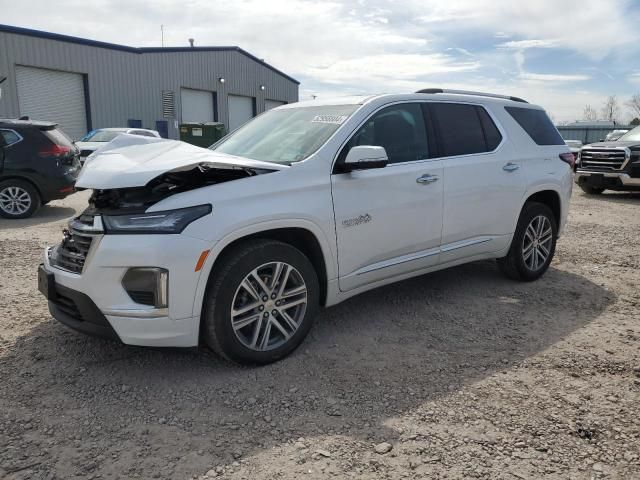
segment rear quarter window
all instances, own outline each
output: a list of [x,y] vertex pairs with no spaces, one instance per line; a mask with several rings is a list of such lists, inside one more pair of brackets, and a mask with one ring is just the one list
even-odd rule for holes
[[547,115],[545,111],[531,108],[513,107],[506,106],[505,109],[516,121],[537,145],[545,146],[552,145],[564,145],[564,141],[555,127]]
[[21,140],[20,136],[15,132],[11,130],[0,130],[0,133],[4,139],[5,145],[9,146],[18,142]]

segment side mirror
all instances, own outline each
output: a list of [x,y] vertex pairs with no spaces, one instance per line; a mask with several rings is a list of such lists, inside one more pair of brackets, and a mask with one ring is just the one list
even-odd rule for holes
[[349,150],[344,163],[344,169],[347,171],[361,170],[379,168],[384,168],[389,162],[387,154],[383,146],[354,146]]

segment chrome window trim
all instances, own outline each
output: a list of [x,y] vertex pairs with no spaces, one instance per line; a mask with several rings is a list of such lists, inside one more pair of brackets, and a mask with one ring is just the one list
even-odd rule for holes
[[23,137],[16,131],[12,129],[6,128],[0,128],[0,132],[3,131],[11,132],[15,134],[18,138],[18,140],[14,142],[7,144],[6,147],[9,147],[14,145],[22,141],[23,139]]
[[483,152],[452,156],[433,157],[422,159],[418,159],[405,162],[399,162],[389,163],[385,168],[401,165],[405,165],[420,162],[438,161],[446,159],[459,158],[463,158],[471,156],[486,155],[497,153],[503,146],[506,143],[507,137],[506,131],[500,122],[491,110],[481,103],[469,101],[426,99],[416,99],[414,100],[403,100],[387,103],[378,107],[368,116],[353,129],[349,133],[346,139],[342,142],[334,155],[331,168],[332,175],[333,174],[338,158],[342,150],[360,128],[381,110],[390,106],[402,104],[443,103],[470,105],[483,108],[495,125],[501,135],[501,141],[494,150]]

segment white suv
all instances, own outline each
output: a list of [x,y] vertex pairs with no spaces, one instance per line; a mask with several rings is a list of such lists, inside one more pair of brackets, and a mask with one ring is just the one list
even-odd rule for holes
[[333,305],[361,292],[410,277],[472,261],[493,258],[510,278],[534,281],[547,270],[566,220],[572,186],[573,156],[543,110],[520,99],[487,94],[429,89],[414,94],[388,95],[304,102],[283,106],[264,113],[206,150],[177,141],[128,136],[118,137],[96,155],[110,158],[86,164],[76,184],[93,190],[88,209],[70,222],[62,243],[46,250],[39,274],[39,289],[48,297],[51,314],[61,322],[80,331],[106,336],[133,345],[190,347],[204,344],[234,362],[261,364],[273,361],[295,350],[307,334],[320,307]]

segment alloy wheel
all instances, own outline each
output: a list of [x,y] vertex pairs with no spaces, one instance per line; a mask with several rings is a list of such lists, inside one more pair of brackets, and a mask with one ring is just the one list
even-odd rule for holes
[[0,191],[0,209],[10,215],[21,215],[28,211],[31,206],[32,201],[31,196],[26,190],[18,186],[9,186]]
[[273,262],[264,264],[253,270],[244,278],[236,290],[232,303],[230,315],[234,334],[245,347],[255,351],[265,351],[277,348],[285,343],[296,333],[304,318],[307,305],[307,287],[302,276],[296,268],[284,262]]
[[553,232],[550,220],[545,215],[538,215],[532,219],[525,231],[522,246],[522,257],[525,265],[529,270],[533,272],[538,270],[544,266],[551,252],[553,237]]

